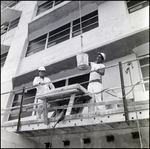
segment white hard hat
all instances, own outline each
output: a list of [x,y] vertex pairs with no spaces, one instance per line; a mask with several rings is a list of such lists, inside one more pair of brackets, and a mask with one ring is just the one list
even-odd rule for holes
[[38,68],[38,71],[46,71],[45,67],[42,66]]
[[106,55],[103,53],[98,52],[98,54],[102,55],[103,59],[105,60],[106,59]]

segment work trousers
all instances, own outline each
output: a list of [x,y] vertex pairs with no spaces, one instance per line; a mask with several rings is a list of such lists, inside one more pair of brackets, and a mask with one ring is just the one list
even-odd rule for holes
[[[88,86],[88,90],[90,93],[94,93],[96,94],[92,94],[92,100],[91,98],[90,103],[102,102],[100,101],[102,101],[101,97],[101,93],[96,93],[102,91],[103,89],[103,87],[101,83],[97,82],[91,82],[91,84],[90,82]],[[103,106],[99,106],[101,105],[97,106],[91,106],[88,108],[88,112],[95,112],[95,110],[98,110],[103,109]]]
[[36,117],[37,119],[41,119],[41,115],[43,114],[43,102],[40,98],[39,100],[38,98],[37,103],[40,103],[40,105],[37,105]]

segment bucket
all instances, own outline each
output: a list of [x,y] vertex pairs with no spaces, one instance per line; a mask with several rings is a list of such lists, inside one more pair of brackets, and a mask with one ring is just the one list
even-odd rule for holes
[[89,63],[89,57],[87,53],[82,53],[76,56],[77,63],[77,66],[79,70],[84,70],[88,69]]

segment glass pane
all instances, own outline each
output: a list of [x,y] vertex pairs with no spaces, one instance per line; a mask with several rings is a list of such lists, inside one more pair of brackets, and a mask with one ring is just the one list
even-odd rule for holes
[[39,37],[29,42],[28,48],[27,51],[27,55],[25,56],[29,56],[31,53],[32,51],[32,54],[38,52],[42,50],[44,50],[46,41],[47,34],[44,35]]
[[54,30],[49,33],[48,46],[49,47],[64,41],[68,39],[69,39],[70,35],[70,24],[71,23],[67,24],[59,28]]
[[55,6],[63,2],[63,0],[61,1],[62,0],[58,1],[55,1],[55,5],[54,3]]
[[149,58],[144,58],[146,59],[143,59],[139,61],[141,66],[148,64],[149,64]]
[[53,1],[48,1],[43,4],[39,6],[38,5],[37,15],[53,7]]
[[149,66],[146,66],[141,68],[143,77],[144,78],[149,76]]

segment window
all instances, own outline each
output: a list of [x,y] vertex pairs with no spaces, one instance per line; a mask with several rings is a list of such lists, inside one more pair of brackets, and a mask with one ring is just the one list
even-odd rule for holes
[[50,9],[55,6],[63,2],[64,1],[48,1],[44,3],[39,6],[38,5],[37,15],[38,15],[43,12]]
[[114,136],[112,135],[108,135],[107,137],[106,135],[107,142],[114,142]]
[[[86,32],[94,28],[98,27],[98,12],[97,10],[89,14],[82,17],[81,20],[82,33]],[[74,21],[73,22],[73,30],[72,37],[74,37],[80,34],[80,18]]]
[[53,7],[53,1],[48,1],[43,4],[39,6],[38,5],[37,15]]
[[[149,58],[150,57],[139,60],[141,69],[142,75],[144,81],[148,81],[149,79]],[[145,86],[145,90],[148,91],[149,89],[149,83],[145,83],[144,86]]]
[[134,139],[140,138],[139,137],[139,132],[131,132],[133,140]]
[[7,57],[8,52],[1,55],[1,69],[4,65]]
[[91,139],[89,138],[84,138],[83,140],[84,144],[88,144],[91,143]]
[[52,31],[49,33],[48,44],[48,49],[49,47],[64,41],[69,39],[70,35],[70,24],[71,23],[67,24],[57,29]]
[[[28,48],[27,51],[26,56],[29,56],[35,53],[45,49],[46,46],[48,48],[60,43],[69,39],[70,39],[71,31],[72,31],[72,37],[74,37],[80,34],[80,20],[79,18],[71,22],[53,30],[48,33],[37,38],[29,42]],[[83,33],[91,30],[97,27],[98,27],[98,12],[97,10],[93,12],[82,17],[82,31]],[[72,30],[71,28],[71,23],[73,23]],[[49,42],[46,42],[47,41]]]
[[[70,78],[69,81],[69,85],[77,83],[81,83],[81,84],[83,87],[87,89],[89,78],[89,73],[84,75],[83,75]],[[86,82],[87,80],[87,83],[82,84],[84,82]]]
[[26,56],[28,56],[35,53],[45,49],[45,46],[47,34],[43,35],[29,42],[27,50]]
[[18,26],[18,25],[20,18],[21,17],[18,18],[15,20],[11,22],[10,21],[10,25],[8,31]]
[[[23,105],[31,103],[35,103],[34,102],[36,91],[36,89],[31,89],[33,90],[29,90],[28,92],[24,94],[23,103],[22,102]],[[22,93],[19,93],[15,95],[14,100],[12,104],[12,107],[19,106],[20,106],[21,101],[22,97]],[[22,111],[21,116],[21,118],[31,116],[32,115],[32,111],[30,112],[26,111]],[[13,120],[18,118],[18,113],[19,115],[18,111],[17,113],[10,114],[9,119],[9,120]],[[13,109],[10,111],[15,111],[19,109],[20,108],[15,108],[17,109]]]
[[131,13],[138,10],[143,8],[149,5],[149,1],[126,1],[127,6],[129,14],[130,13]]
[[20,18],[21,17],[18,18],[13,21],[9,23],[10,22],[5,22],[5,23],[1,25],[1,35],[5,33],[7,32],[5,31],[8,31],[18,26],[18,25]]
[[64,144],[64,146],[69,146],[70,145],[70,141],[68,140],[64,141],[62,141]]

